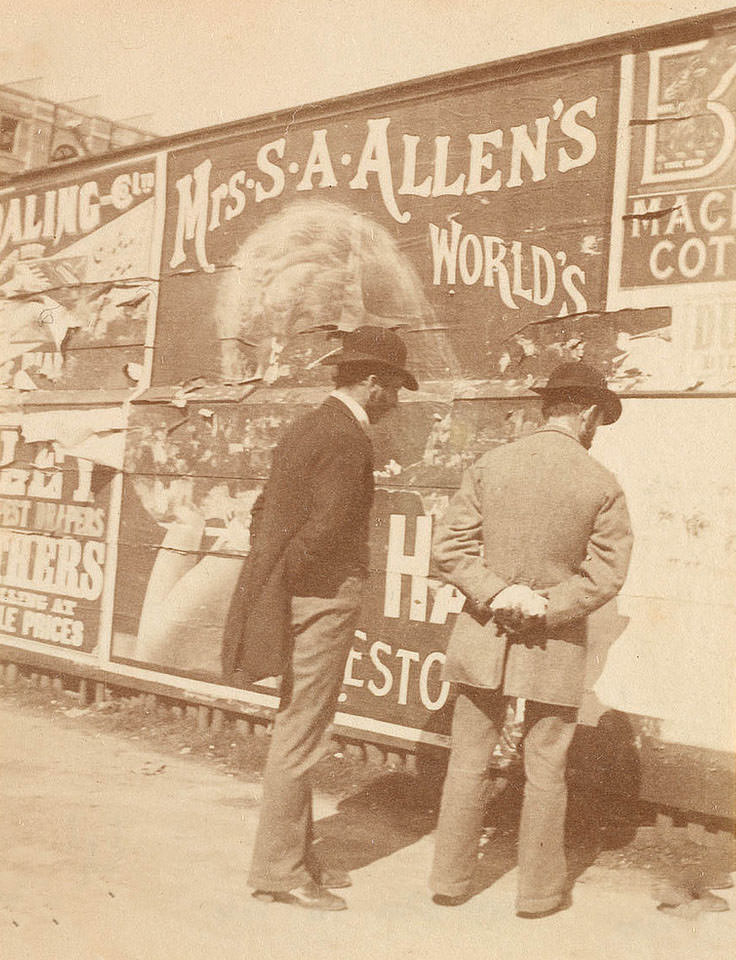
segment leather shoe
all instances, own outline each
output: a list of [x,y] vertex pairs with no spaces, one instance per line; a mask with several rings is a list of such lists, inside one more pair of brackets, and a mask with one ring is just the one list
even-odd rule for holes
[[551,916],[568,909],[572,906],[572,897],[567,893],[557,905],[548,909],[540,911],[516,911],[516,917],[524,919],[540,919]]
[[457,895],[447,895],[438,893],[433,895],[432,900],[436,905],[452,907],[461,905],[467,902],[470,898],[470,894],[466,893]]
[[309,909],[328,911],[338,911],[347,909],[347,904],[345,900],[331,893],[312,881],[302,886],[294,888],[288,891],[271,891],[255,890],[251,896],[263,902],[276,902],[297,905]]
[[319,886],[329,889],[344,889],[352,886],[352,882],[348,873],[339,869],[325,868],[320,871],[315,877],[315,881]]

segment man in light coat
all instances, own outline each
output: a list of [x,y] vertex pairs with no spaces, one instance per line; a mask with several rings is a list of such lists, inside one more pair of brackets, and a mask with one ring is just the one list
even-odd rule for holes
[[280,705],[275,721],[264,776],[262,804],[249,881],[257,898],[321,910],[344,910],[347,902],[330,890],[350,886],[348,875],[319,863],[312,849],[312,805],[310,770],[324,755],[323,737],[334,717],[345,665],[354,637],[368,565],[369,520],[374,490],[372,445],[366,427],[395,408],[401,387],[416,391],[418,384],[406,367],[406,346],[394,331],[375,326],[362,326],[344,336],[341,348],[323,359],[336,367],[335,389],[322,405],[291,424],[275,449],[270,477],[254,509],[251,550],[233,598],[223,649],[223,670],[239,684],[279,673],[283,676]]
[[518,915],[526,917],[544,916],[565,907],[568,897],[563,837],[567,798],[565,775],[567,755],[582,695],[586,661],[586,617],[620,591],[628,568],[632,538],[624,495],[615,477],[588,454],[597,426],[616,422],[622,406],[598,372],[581,362],[558,366],[543,389],[542,426],[534,433],[483,455],[466,473],[435,536],[434,558],[442,576],[466,594],[467,602],[455,625],[448,644],[444,678],[456,683],[457,695],[452,731],[452,748],[439,817],[431,885],[436,903],[452,907],[468,898],[482,829],[488,763],[502,731],[506,695],[526,699],[524,757],[526,779],[519,836]]

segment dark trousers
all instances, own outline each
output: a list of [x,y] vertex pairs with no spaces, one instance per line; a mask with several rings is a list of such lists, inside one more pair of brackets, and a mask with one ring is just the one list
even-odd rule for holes
[[303,885],[315,877],[319,870],[312,853],[312,794],[309,771],[325,754],[325,734],[334,717],[346,661],[353,641],[359,615],[363,581],[360,577],[351,577],[344,581],[335,598],[293,597],[292,604],[293,653],[283,679],[280,707],[275,720],[264,776],[262,804],[249,881],[254,888],[267,891],[284,892]]
[[[525,716],[524,761],[526,778],[518,843],[518,883],[517,910],[535,912],[552,909],[562,902],[567,880],[564,847],[564,829],[567,799],[565,774],[568,748],[573,736],[577,711],[573,708],[527,701]],[[451,896],[462,896],[469,892],[477,858],[484,817],[491,755],[500,737],[505,709],[505,699],[499,692],[459,685],[452,727],[452,747],[436,833],[435,853],[430,885],[435,893]]]

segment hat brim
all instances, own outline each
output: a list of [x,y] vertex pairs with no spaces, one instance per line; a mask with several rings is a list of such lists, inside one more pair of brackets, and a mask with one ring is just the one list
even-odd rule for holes
[[371,354],[356,353],[351,351],[346,351],[341,349],[322,358],[319,363],[324,365],[339,366],[344,366],[367,363],[373,365],[378,369],[386,370],[402,376],[402,386],[408,390],[413,391],[418,391],[418,383],[416,379],[409,371],[402,367],[377,358]]
[[622,405],[618,395],[607,389],[600,389],[593,386],[583,385],[577,382],[568,382],[562,381],[556,383],[552,390],[547,387],[532,387],[532,391],[542,396],[554,394],[561,395],[575,396],[588,399],[601,407],[603,414],[601,425],[611,425],[618,420],[622,412]]

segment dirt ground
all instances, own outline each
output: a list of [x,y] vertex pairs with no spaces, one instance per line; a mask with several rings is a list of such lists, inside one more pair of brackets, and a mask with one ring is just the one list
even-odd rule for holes
[[[514,774],[488,809],[486,834],[480,851],[475,896],[459,908],[442,908],[431,903],[427,883],[442,770],[429,767],[417,772],[355,759],[352,750],[332,744],[317,772],[317,835],[324,859],[351,870],[348,912],[330,915],[253,901],[245,881],[260,799],[260,775],[268,744],[267,735],[243,734],[233,725],[201,731],[194,718],[157,707],[150,699],[119,699],[84,707],[72,693],[21,683],[0,688],[0,845],[0,957],[4,960],[210,960],[298,957],[335,960],[502,956],[562,960],[645,958],[726,960],[736,939],[736,897],[732,889],[715,891],[732,910],[718,913],[705,909],[705,890],[726,885],[734,868],[733,844],[721,834],[713,844],[695,843],[683,829],[664,834],[654,824],[653,813],[581,789],[571,791],[568,830],[570,873],[576,879],[572,908],[541,921],[515,918],[515,842],[521,786]],[[671,888],[701,893],[673,915],[658,911],[657,904]]]

